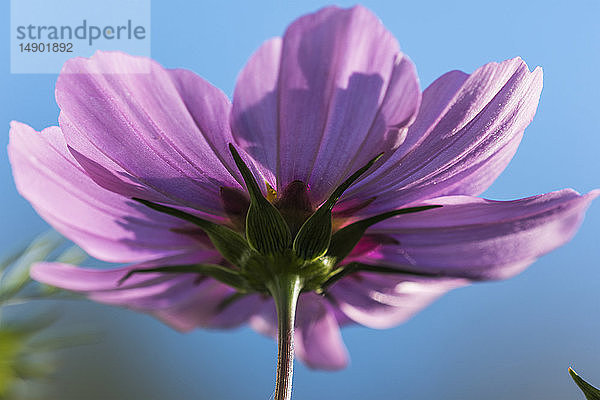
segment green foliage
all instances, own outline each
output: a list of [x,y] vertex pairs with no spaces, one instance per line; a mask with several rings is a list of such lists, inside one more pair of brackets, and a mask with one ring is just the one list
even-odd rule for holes
[[8,260],[2,263],[3,268],[0,271],[0,305],[16,295],[30,282],[29,271],[32,264],[36,262],[42,261],[52,252],[60,246],[62,239],[55,232],[51,232],[42,235],[36,239],[22,252],[16,256],[9,257]]
[[[27,389],[27,397],[31,398],[31,384],[47,377],[56,369],[51,350],[82,343],[81,335],[70,337],[49,337],[45,332],[59,318],[55,312],[32,313],[24,309],[18,309],[19,313],[10,313],[18,317],[9,318],[7,314],[16,306],[25,306],[32,301],[42,299],[68,298],[68,294],[56,288],[34,282],[28,277],[32,264],[50,259],[56,261],[78,264],[87,257],[83,251],[76,246],[72,246],[61,252],[65,241],[56,232],[49,232],[38,237],[23,250],[17,252],[0,262],[0,400],[22,400],[24,395],[21,390]],[[84,342],[90,342],[88,336]]]
[[7,395],[12,385],[17,379],[18,377],[16,372],[15,363],[16,356],[21,352],[22,346],[22,342],[16,334],[12,332],[4,330],[0,330],[0,399]]

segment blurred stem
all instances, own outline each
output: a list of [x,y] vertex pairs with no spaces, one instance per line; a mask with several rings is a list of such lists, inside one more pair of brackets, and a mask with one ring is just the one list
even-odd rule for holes
[[273,297],[275,302],[278,322],[278,354],[274,400],[290,400],[292,393],[293,363],[294,359],[294,325],[297,301],[302,287],[300,277],[294,274],[282,274],[276,278],[267,286]]

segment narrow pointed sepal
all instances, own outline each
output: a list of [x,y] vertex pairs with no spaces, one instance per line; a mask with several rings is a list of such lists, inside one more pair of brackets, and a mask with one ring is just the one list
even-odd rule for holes
[[131,276],[142,273],[162,273],[164,274],[173,273],[177,274],[192,273],[210,277],[233,288],[234,288],[241,292],[246,292],[249,288],[245,280],[236,270],[218,265],[210,264],[192,264],[188,265],[166,266],[153,268],[139,269],[135,269],[130,271],[119,280],[118,284],[121,285],[127,281]]
[[229,147],[235,162],[243,178],[250,197],[250,205],[246,218],[246,237],[250,245],[257,251],[262,254],[277,254],[281,253],[291,245],[291,235],[289,227],[280,213],[263,195],[253,175],[240,156],[234,146],[230,144]]
[[351,274],[362,272],[368,272],[386,275],[409,275],[430,278],[440,278],[445,276],[441,274],[422,272],[413,270],[379,265],[373,265],[355,262],[351,262],[336,269],[331,271],[331,272],[324,282],[321,284],[319,292],[323,292],[330,286],[341,279]]
[[384,154],[379,154],[365,165],[353,174],[340,185],[334,191],[330,196],[302,226],[294,239],[293,248],[296,253],[301,259],[308,260],[313,260],[324,255],[327,251],[331,240],[332,224],[332,210],[336,203],[345,191],[378,160]]
[[420,212],[435,208],[443,207],[439,205],[412,207],[391,211],[358,221],[348,225],[338,231],[332,236],[330,245],[328,250],[327,255],[335,258],[338,262],[344,259],[353,249],[360,240],[370,226],[390,218],[400,215]]
[[383,153],[380,153],[372,159],[348,178],[339,186],[333,192],[328,199],[322,206],[328,208],[332,210],[334,206],[342,195],[353,183],[373,166],[383,155]]
[[331,212],[323,208],[319,208],[302,226],[295,239],[293,245],[294,252],[302,259],[307,260],[313,260],[324,255],[328,249],[331,237],[332,224],[331,217]]
[[208,236],[215,247],[224,258],[232,264],[238,266],[243,265],[252,254],[252,250],[246,241],[241,235],[226,227],[184,212],[174,208],[137,198],[132,199],[145,205],[154,210],[185,220],[194,224],[201,228]]
[[583,379],[571,368],[569,368],[569,372],[573,380],[577,384],[584,394],[587,400],[600,400],[600,390],[599,390],[588,383]]

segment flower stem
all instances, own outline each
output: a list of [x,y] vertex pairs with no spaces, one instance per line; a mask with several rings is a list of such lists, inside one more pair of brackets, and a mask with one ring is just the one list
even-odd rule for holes
[[293,362],[294,360],[294,325],[297,301],[302,287],[300,277],[294,274],[289,275],[283,274],[273,280],[268,286],[268,288],[274,299],[277,311],[278,325],[278,354],[274,400],[290,400],[292,392]]

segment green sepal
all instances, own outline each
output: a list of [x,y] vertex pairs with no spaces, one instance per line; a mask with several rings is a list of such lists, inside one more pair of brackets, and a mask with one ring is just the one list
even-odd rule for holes
[[132,199],[137,201],[157,211],[185,220],[194,224],[201,228],[208,236],[215,247],[225,259],[234,265],[238,266],[243,265],[250,256],[252,251],[245,239],[241,235],[230,229],[224,226],[205,220],[172,207],[166,206],[149,201],[137,198]]
[[382,152],[353,174],[334,190],[326,202],[321,205],[314,214],[305,221],[294,240],[293,249],[299,257],[305,260],[313,260],[324,255],[327,251],[330,244],[332,228],[332,210],[336,203],[345,191],[383,155]]
[[302,259],[307,260],[314,260],[326,253],[331,237],[332,224],[331,217],[331,211],[321,207],[304,223],[296,236],[293,245],[294,252]]
[[433,205],[429,206],[411,207],[392,211],[384,213],[368,218],[350,224],[339,230],[332,236],[330,245],[326,255],[336,258],[337,262],[343,260],[353,249],[363,236],[366,230],[371,226],[377,223],[399,215],[420,212],[431,209],[442,207],[441,205]]
[[153,268],[137,269],[131,270],[119,280],[118,284],[121,285],[132,276],[135,274],[144,273],[173,273],[178,274],[189,273],[193,273],[210,277],[233,288],[243,292],[248,290],[248,286],[245,280],[236,270],[218,265],[210,264],[192,264],[190,265],[184,265],[166,266]]
[[441,274],[415,271],[400,268],[385,266],[367,264],[355,262],[351,262],[332,271],[327,279],[321,286],[321,291],[323,291],[334,283],[351,274],[359,272],[371,272],[380,274],[403,275],[410,275],[422,277],[435,278],[444,277]]
[[250,197],[250,205],[246,217],[246,237],[250,246],[262,254],[274,254],[281,253],[291,245],[291,235],[289,227],[280,213],[263,195],[253,175],[233,145],[229,143],[229,149],[240,172],[243,178]]
[[583,379],[571,368],[569,368],[569,372],[573,380],[577,384],[584,394],[587,400],[600,400],[600,391],[588,383]]

